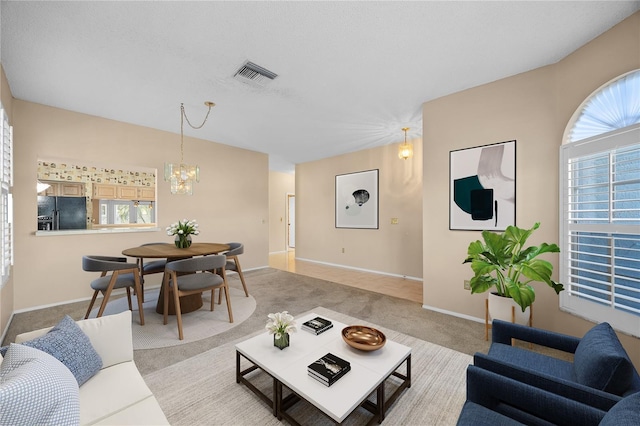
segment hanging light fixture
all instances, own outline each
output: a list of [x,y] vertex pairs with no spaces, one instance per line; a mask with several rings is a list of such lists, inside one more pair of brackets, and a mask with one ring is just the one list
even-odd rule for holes
[[412,157],[413,155],[413,145],[407,142],[407,132],[410,128],[406,127],[401,129],[405,132],[404,138],[404,143],[400,144],[399,147],[398,155],[400,159],[404,159],[405,160]]
[[193,195],[193,182],[199,182],[199,167],[196,165],[190,165],[184,164],[184,140],[183,129],[185,120],[190,127],[197,130],[203,127],[207,120],[212,107],[216,105],[212,102],[207,101],[203,104],[208,107],[208,111],[201,125],[197,126],[193,126],[186,115],[183,102],[181,105],[180,133],[181,139],[181,158],[180,163],[165,163],[164,168],[164,180],[170,182],[170,189],[172,194],[184,194]]

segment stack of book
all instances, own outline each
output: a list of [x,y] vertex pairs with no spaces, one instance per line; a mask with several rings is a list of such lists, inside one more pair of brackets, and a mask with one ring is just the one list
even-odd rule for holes
[[333,327],[332,322],[326,319],[319,317],[315,318],[304,323],[303,323],[301,327],[302,329],[313,333],[317,335],[322,333],[327,330]]
[[308,366],[308,375],[327,386],[330,386],[347,373],[350,369],[350,364],[349,362],[330,353],[327,354]]

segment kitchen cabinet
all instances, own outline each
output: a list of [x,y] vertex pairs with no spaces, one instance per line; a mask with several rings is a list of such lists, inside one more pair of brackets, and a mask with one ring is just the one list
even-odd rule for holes
[[138,197],[137,199],[141,201],[155,201],[155,187],[138,187],[137,189]]
[[38,195],[53,196],[80,197],[85,197],[85,187],[84,183],[69,182],[42,181],[50,186],[44,191],[39,193]]
[[136,200],[138,195],[138,192],[137,187],[131,186],[118,186],[117,189],[117,199],[128,200]]
[[108,184],[93,184],[93,199],[117,199],[118,192],[117,189],[118,187],[116,185]]
[[128,186],[109,184],[93,184],[93,199],[114,199],[125,200],[148,201],[155,201],[155,187]]

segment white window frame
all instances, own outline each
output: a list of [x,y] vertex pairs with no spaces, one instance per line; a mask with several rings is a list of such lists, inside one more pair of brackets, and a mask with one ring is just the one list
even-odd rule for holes
[[[565,291],[560,293],[560,309],[591,321],[611,323],[612,327],[622,332],[636,336],[640,336],[640,316],[616,309],[614,302],[607,305],[595,302],[579,297],[572,291],[570,249],[570,235],[572,231],[596,232],[610,234],[625,234],[640,235],[640,226],[634,223],[626,224],[622,222],[612,221],[595,224],[576,224],[570,219],[569,205],[570,195],[568,182],[570,177],[569,160],[598,153],[612,152],[622,148],[640,144],[640,125],[634,125],[579,141],[564,144],[560,148],[560,245],[561,249],[560,262],[560,280],[565,286]],[[610,196],[610,203],[613,203]]]
[[0,250],[0,265],[1,281],[0,288],[2,288],[9,280],[13,263],[13,203],[11,191],[13,184],[13,128],[10,126],[8,116],[2,104],[0,103],[0,195],[0,239],[2,242],[2,246]]

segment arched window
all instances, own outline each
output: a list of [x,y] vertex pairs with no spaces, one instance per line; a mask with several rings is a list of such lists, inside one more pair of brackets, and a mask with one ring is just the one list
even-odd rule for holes
[[567,127],[560,155],[560,204],[561,208],[560,229],[561,258],[560,279],[567,289],[560,296],[560,309],[596,322],[608,322],[616,329],[640,337],[640,69],[622,76],[597,90],[582,104]]

